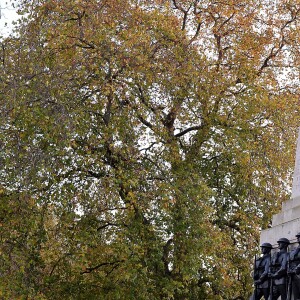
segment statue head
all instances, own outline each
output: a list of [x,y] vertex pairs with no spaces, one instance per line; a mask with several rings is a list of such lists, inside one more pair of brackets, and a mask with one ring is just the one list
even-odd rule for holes
[[273,247],[272,246],[270,243],[262,243],[260,247],[261,247],[261,250],[263,254],[266,254],[270,252]]
[[278,245],[278,248],[281,249],[286,249],[290,243],[290,241],[286,238],[281,238],[277,241]]

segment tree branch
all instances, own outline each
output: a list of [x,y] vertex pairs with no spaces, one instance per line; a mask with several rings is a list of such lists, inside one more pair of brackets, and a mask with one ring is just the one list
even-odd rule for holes
[[121,226],[128,227],[128,225],[126,224],[121,224],[111,223],[109,222],[97,228],[97,231],[99,231],[106,228],[106,227],[113,226],[117,227]]
[[180,137],[191,131],[198,130],[202,128],[202,125],[197,125],[190,127],[176,134],[175,133],[175,137]]
[[113,266],[118,265],[126,260],[118,260],[114,262],[108,262],[102,263],[93,267],[87,267],[85,271],[80,272],[81,275],[90,273],[104,266]]

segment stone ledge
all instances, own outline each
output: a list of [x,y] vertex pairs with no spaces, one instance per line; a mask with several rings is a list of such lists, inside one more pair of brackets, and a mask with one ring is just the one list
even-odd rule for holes
[[299,232],[300,232],[300,215],[298,218],[288,222],[274,226],[261,232],[260,240],[260,244],[267,242],[272,243],[273,247],[277,247],[277,240],[280,238],[284,237],[289,239],[291,243],[296,243],[296,239],[295,235]]
[[282,205],[282,211],[285,211],[291,209],[295,207],[300,206],[300,196],[293,198],[289,200],[283,202]]
[[[286,210],[285,210],[273,216],[272,221],[272,227],[288,222],[298,218],[300,218],[300,205],[297,206]],[[299,230],[300,232],[300,227]]]

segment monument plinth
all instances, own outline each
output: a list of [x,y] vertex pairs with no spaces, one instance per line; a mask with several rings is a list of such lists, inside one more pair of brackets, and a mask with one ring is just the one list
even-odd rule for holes
[[268,229],[262,231],[260,238],[261,243],[268,242],[277,248],[277,239],[284,237],[289,239],[291,243],[297,242],[295,236],[300,230],[300,128],[299,130],[297,144],[294,174],[293,178],[292,195],[290,200],[286,201],[282,204],[282,208],[281,212],[273,216],[272,221],[272,227]]

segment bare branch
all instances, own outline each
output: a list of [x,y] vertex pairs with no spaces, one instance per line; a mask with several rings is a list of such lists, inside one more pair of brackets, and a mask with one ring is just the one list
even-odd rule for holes
[[126,227],[129,225],[123,224],[119,224],[107,222],[106,224],[102,225],[96,229],[98,230],[96,231],[99,231],[106,228],[107,227],[112,226],[117,227],[122,226]]
[[193,126],[186,129],[176,134],[175,137],[180,137],[191,131],[193,131],[198,130],[202,128],[202,125],[195,125],[197,126]]
[[118,265],[126,260],[118,260],[113,262],[108,262],[102,263],[96,266],[92,267],[87,267],[85,271],[83,271],[80,273],[81,275],[85,274],[90,273],[93,271],[98,269],[104,266],[114,266]]

